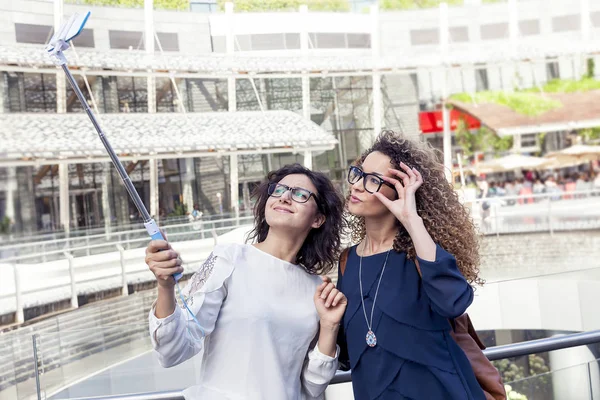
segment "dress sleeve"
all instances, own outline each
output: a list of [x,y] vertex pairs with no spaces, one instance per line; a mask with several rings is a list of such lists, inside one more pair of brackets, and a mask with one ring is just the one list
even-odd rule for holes
[[466,280],[458,269],[455,257],[450,254],[438,245],[436,245],[436,257],[434,262],[428,261],[418,258],[422,279],[424,289],[430,301],[431,307],[433,311],[446,318],[454,318],[462,315],[473,301],[473,289]]
[[[197,354],[202,348],[204,341],[201,330],[183,304],[177,305],[173,314],[160,319],[155,316],[155,306],[154,303],[149,313],[149,330],[153,348],[158,355],[159,362],[164,367],[170,367],[181,363]],[[233,271],[233,263],[212,253],[192,277],[186,287],[182,290],[182,294],[189,308],[200,324],[208,337],[214,329],[222,304],[227,295],[227,283]]]

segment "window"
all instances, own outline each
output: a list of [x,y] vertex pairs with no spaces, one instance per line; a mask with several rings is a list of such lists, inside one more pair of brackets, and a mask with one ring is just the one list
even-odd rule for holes
[[530,147],[535,147],[538,145],[537,138],[537,134],[533,133],[535,134],[525,134],[521,135],[521,147],[525,148]]
[[142,50],[145,48],[144,43],[143,33],[138,31],[131,31],[109,30],[109,37],[110,47],[113,49],[127,49],[131,48],[135,50]]
[[480,68],[475,70],[476,89],[477,92],[481,91],[485,91],[489,90],[489,84],[487,72],[487,69],[483,68]]
[[519,21],[519,31],[523,36],[527,36],[536,35],[540,34],[540,24],[538,20],[522,20],[524,21]]
[[217,12],[218,10],[218,5],[216,1],[204,0],[206,1],[198,0],[191,0],[190,3],[190,10],[193,12],[201,12],[208,13]]
[[173,87],[171,80],[168,78],[159,77],[161,78],[156,78],[156,112],[170,112],[179,111],[176,106],[178,99]]
[[[156,35],[157,36],[161,46],[164,51],[179,51],[178,38],[178,33],[167,33],[157,32]],[[160,51],[160,49],[155,37],[155,51]]]
[[256,51],[267,50],[274,50],[285,49],[285,38],[284,34],[254,34],[250,35],[251,45],[251,49]]
[[7,77],[9,110],[12,112],[50,112],[55,113],[57,109],[56,98],[56,74],[24,73],[9,73]]
[[489,24],[480,26],[481,34],[481,39],[486,40],[499,39],[508,38],[509,34],[508,33],[508,23],[498,23],[494,24]]
[[412,45],[428,45],[439,44],[439,29],[419,29],[417,30],[410,30],[411,42]]
[[44,44],[48,42],[51,37],[53,33],[53,27],[48,25],[41,25],[27,24],[15,23],[15,27],[16,39],[17,43]]
[[567,15],[565,16],[560,16],[552,18],[552,31],[557,32],[574,31],[580,29],[580,24],[579,15]]
[[117,76],[117,92],[119,104],[119,112],[129,113],[130,112],[148,112],[147,95],[147,80],[143,77],[135,77]]
[[449,37],[451,42],[457,43],[462,42],[466,42],[469,40],[468,29],[465,25],[460,27],[450,27],[449,30]]
[[284,33],[285,41],[285,48],[288,49],[300,49],[300,34],[296,33],[286,33],[285,35]]
[[362,34],[348,33],[347,38],[348,48],[371,48],[371,39],[369,34]]
[[600,11],[596,11],[591,13],[591,17],[592,25],[596,27],[600,27]]
[[558,61],[554,60],[555,61],[548,61],[546,65],[546,76],[548,81],[561,78],[560,77],[559,69],[559,65]]
[[346,38],[344,33],[310,33],[309,36],[311,41],[314,48],[328,49],[335,48],[346,48]]

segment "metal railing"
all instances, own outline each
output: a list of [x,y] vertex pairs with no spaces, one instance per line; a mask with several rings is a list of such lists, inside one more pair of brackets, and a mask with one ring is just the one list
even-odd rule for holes
[[[589,191],[558,192],[513,196],[497,196],[468,200],[463,203],[471,209],[474,220],[483,234],[493,234],[531,232],[548,232],[552,234],[556,231],[590,229],[600,228],[600,190],[587,190]],[[120,226],[115,230],[95,229],[72,232],[70,237],[54,238],[47,240],[34,236],[27,239],[27,243],[9,244],[0,245],[0,262],[12,262],[21,260],[20,255],[25,255],[29,262],[34,259],[44,262],[54,259],[65,251],[74,252],[76,256],[96,254],[108,251],[114,251],[114,245],[119,244],[127,249],[144,244],[147,240],[146,231],[139,228],[139,223],[134,225]],[[178,240],[193,240],[206,235],[214,229],[251,222],[253,216],[249,214],[236,217],[212,220],[206,217],[199,221],[180,223],[174,220],[161,226],[171,240],[173,235],[177,235]],[[483,204],[489,205],[489,214],[483,210]]]
[[[13,263],[23,260],[44,262],[57,259],[56,255],[61,255],[64,251],[75,253],[75,256],[98,254],[105,252],[114,251],[114,246],[118,244],[127,249],[138,247],[148,242],[148,237],[145,229],[140,229],[138,224],[135,229],[109,232],[104,231],[96,234],[39,241],[31,240],[27,243],[12,244],[0,246],[0,262]],[[213,220],[204,220],[160,226],[172,241],[175,236],[178,241],[187,240],[196,240],[200,238],[211,237],[211,233],[215,231],[222,231],[226,228],[239,226],[251,222],[253,218],[252,214],[238,217]]]
[[482,234],[495,235],[515,233],[542,232],[553,234],[558,231],[600,229],[600,190],[587,190],[585,191],[558,191],[547,193],[531,194],[516,196],[494,196],[468,200],[463,203],[471,210],[473,219]]
[[[139,261],[144,260],[137,254],[126,250],[144,247],[150,241],[145,230],[136,230],[140,237],[130,237],[126,240],[108,243],[100,243],[87,246],[69,248],[4,258],[0,263],[12,269],[14,288],[6,287],[0,293],[0,302],[7,302],[14,298],[13,306],[6,311],[0,309],[0,313],[16,311],[15,321],[19,323],[24,322],[24,309],[30,306],[27,297],[35,296],[35,303],[50,303],[51,291],[61,290],[70,294],[72,308],[77,308],[77,297],[81,287],[101,286],[106,290],[121,288],[123,295],[127,293],[129,283],[132,277],[141,282],[149,279],[140,276],[146,269],[139,269]],[[195,251],[188,251],[188,255],[185,259],[187,267],[192,270],[197,263],[201,262],[218,240],[218,236],[251,223],[253,216],[217,221],[221,226],[212,226],[210,230],[190,231],[191,224],[184,224],[170,227],[167,233],[169,240],[175,243],[194,240],[211,239],[206,243],[202,242]],[[23,280],[23,268],[30,272],[37,268],[42,268],[43,273],[61,273],[70,279],[59,281],[49,279],[41,285],[31,285]],[[119,254],[119,258],[114,260],[110,257],[88,257],[105,253]],[[39,264],[39,261],[46,262],[53,260],[54,264]],[[110,268],[116,266],[121,268]]]
[[[21,252],[26,253],[32,248],[48,250],[57,249],[66,250],[77,246],[81,247],[100,242],[110,243],[127,241],[130,237],[140,237],[146,234],[145,229],[141,228],[142,222],[111,226],[103,226],[72,230],[68,233],[60,231],[36,234],[15,238],[7,237],[0,246],[0,259],[3,253],[17,255]],[[189,217],[173,217],[160,221],[161,229],[168,232],[172,231],[176,232],[184,230],[195,231],[210,231],[213,227],[219,228],[239,219],[247,219],[252,217],[252,213],[242,213],[238,216],[226,214],[221,215],[205,216],[195,221],[189,221]]]
[[[497,360],[569,348],[592,344],[600,343],[600,330],[596,330],[587,332],[543,339],[494,347],[484,350],[484,353],[490,361]],[[184,400],[184,396],[180,390],[154,393],[143,393],[123,395],[94,397],[94,400],[140,400],[144,399],[161,400]],[[331,384],[351,383],[351,371],[338,371]],[[79,399],[70,399],[73,400],[81,400]]]

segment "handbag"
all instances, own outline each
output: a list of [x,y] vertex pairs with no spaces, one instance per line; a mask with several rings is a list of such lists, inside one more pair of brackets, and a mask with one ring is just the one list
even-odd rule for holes
[[[450,334],[459,347],[463,350],[470,363],[476,378],[485,395],[486,400],[506,400],[506,392],[499,372],[488,359],[483,352],[485,347],[479,338],[468,314],[464,312],[461,316],[448,320],[452,328]],[[345,271],[349,250],[347,247],[340,256],[340,272],[343,277]],[[415,258],[415,264],[420,277],[421,275],[420,266]]]

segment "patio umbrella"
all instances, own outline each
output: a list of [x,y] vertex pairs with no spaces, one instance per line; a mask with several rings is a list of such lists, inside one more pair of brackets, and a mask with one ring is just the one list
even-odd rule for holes
[[552,159],[514,154],[510,154],[510,155],[503,157],[482,162],[474,167],[480,173],[486,173],[510,171],[524,169],[528,170],[532,169],[536,170],[550,168],[556,165],[556,161],[552,160]]
[[559,151],[548,153],[545,157],[549,159],[552,159],[561,166],[568,166],[582,164],[591,161],[600,159],[600,146],[586,145],[577,144]]

